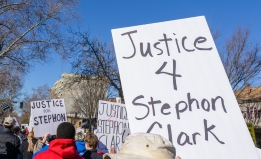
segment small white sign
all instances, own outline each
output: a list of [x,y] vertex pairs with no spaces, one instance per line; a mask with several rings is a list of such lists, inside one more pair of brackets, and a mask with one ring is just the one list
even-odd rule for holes
[[117,29],[112,30],[113,39],[122,83],[125,103],[127,107],[131,133],[144,132],[160,134],[171,141],[175,146],[178,155],[185,159],[251,159],[257,159],[259,158],[232,90],[209,29],[204,16],[197,17],[144,25]]
[[80,127],[79,126],[76,130],[76,134],[81,132],[82,133],[84,134],[84,129]]
[[20,126],[18,120],[17,121],[16,117],[13,117],[14,122],[14,126],[20,127],[18,126]]
[[24,129],[25,129],[30,125],[26,124],[21,124],[21,128]]
[[123,144],[125,140],[125,139],[130,132],[129,131],[129,124],[127,114],[127,112],[124,104],[110,102],[104,101],[99,101],[99,109],[98,114],[97,129],[95,130],[95,134],[96,134],[99,140],[99,145],[98,143],[97,151],[101,152],[108,153],[111,148],[114,148],[118,153]]
[[[31,115],[33,119],[33,121],[34,133],[35,137],[41,137],[48,133],[51,135],[56,135],[56,130],[59,124],[67,121],[65,106],[64,101],[63,99],[51,99],[53,100],[49,100],[35,101],[31,102]],[[28,125],[31,126],[31,125],[32,124]]]

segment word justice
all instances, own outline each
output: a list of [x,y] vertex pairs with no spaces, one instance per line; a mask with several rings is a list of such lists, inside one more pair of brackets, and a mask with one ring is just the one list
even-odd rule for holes
[[[170,52],[169,45],[175,45],[177,49],[178,53],[180,53],[183,51],[188,52],[192,52],[196,50],[207,51],[209,51],[213,49],[212,47],[202,47],[202,44],[206,42],[207,40],[207,38],[202,36],[200,36],[194,39],[194,41],[193,46],[187,44],[186,42],[187,36],[184,36],[180,39],[176,38],[175,35],[177,34],[173,33],[172,37],[173,35],[175,39],[173,40],[172,38],[168,37],[167,38],[167,34],[163,33],[163,38],[153,43],[154,54],[152,52],[151,42],[150,44],[148,41],[147,46],[146,51],[145,51],[143,42],[140,42],[140,53],[143,57],[147,57],[148,55],[151,57],[153,57],[155,53],[155,51],[157,56],[158,54],[158,56],[163,54],[163,49],[161,45],[163,43],[167,52],[167,55],[170,56]],[[120,34],[123,36],[127,35],[132,45],[134,52],[129,56],[125,56],[122,58],[126,59],[130,59],[133,58],[136,54],[137,46],[136,46],[132,36],[132,34],[138,33],[137,29],[132,31],[127,32]],[[174,43],[171,41],[175,41]],[[179,41],[181,41],[181,45],[180,43]]]

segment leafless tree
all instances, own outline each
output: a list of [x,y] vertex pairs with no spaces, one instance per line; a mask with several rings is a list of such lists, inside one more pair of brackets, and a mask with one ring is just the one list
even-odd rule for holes
[[80,87],[76,90],[77,89],[71,89],[72,98],[74,102],[73,103],[72,111],[88,119],[89,123],[89,130],[92,131],[95,124],[95,122],[91,119],[97,118],[98,116],[98,106],[99,100],[106,100],[108,95],[108,83],[106,79],[100,79],[96,77],[90,77],[90,78],[82,80],[80,84],[78,86]]
[[68,53],[65,35],[65,30],[64,26],[76,15],[73,9],[77,3],[76,0],[1,0],[0,5],[0,67],[8,65],[14,69],[22,71],[22,72],[27,71],[34,62],[44,62],[49,60],[50,55],[54,52],[61,54],[64,59]]
[[103,79],[105,78],[108,81],[109,85],[109,90],[112,92],[117,92],[111,95],[116,96],[118,96],[117,95],[123,99],[124,99],[123,96],[122,87],[115,54],[114,49],[112,45],[108,45],[97,38],[91,38],[88,32],[84,32],[78,31],[80,32],[72,32],[75,38],[72,43],[73,47],[71,50],[75,50],[74,51],[77,55],[77,57],[75,61],[74,61],[72,65],[73,71],[77,74],[82,74],[86,76],[94,76]]
[[22,109],[22,113],[20,118],[20,122],[24,123],[28,123],[30,118],[31,113],[31,109],[30,102],[35,101],[44,100],[48,100],[50,97],[50,90],[48,86],[49,85],[44,85],[36,88],[33,88],[32,91],[34,93],[30,94],[25,94],[25,96],[23,100],[24,104],[23,108]]
[[0,104],[2,104],[4,102],[8,103],[8,104],[11,108],[9,111],[5,112],[2,111],[2,109],[0,109],[0,118],[1,118],[8,115],[13,112],[14,108],[14,103],[17,103],[19,95],[21,94],[20,91],[22,87],[22,76],[19,71],[13,70],[9,70],[9,68],[3,67],[1,68],[0,69]]
[[[260,45],[257,43],[252,42],[250,39],[250,28],[246,28],[238,27],[230,39],[226,41],[224,49],[220,51],[220,55],[226,72],[231,85],[233,90],[243,90],[243,89],[247,83],[254,83],[257,79],[258,75],[260,75],[261,69],[261,60]],[[241,94],[236,94],[239,95]]]

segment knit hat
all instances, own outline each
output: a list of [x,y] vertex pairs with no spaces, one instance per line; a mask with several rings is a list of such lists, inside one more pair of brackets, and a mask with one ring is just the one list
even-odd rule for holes
[[14,122],[13,118],[9,116],[10,117],[6,117],[4,121],[4,124],[3,125],[7,126],[11,126],[15,123]]
[[140,133],[130,134],[126,139],[119,153],[115,154],[105,154],[102,159],[175,159],[175,157],[176,153],[175,148],[172,143],[168,140],[161,136],[156,134]]

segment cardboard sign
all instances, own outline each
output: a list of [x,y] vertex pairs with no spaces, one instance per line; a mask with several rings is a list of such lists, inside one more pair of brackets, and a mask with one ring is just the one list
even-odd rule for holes
[[123,142],[124,143],[126,136],[131,132],[127,131],[129,130],[129,125],[128,121],[127,112],[124,104],[110,102],[104,101],[99,101],[99,109],[98,114],[97,129],[95,130],[95,134],[96,134],[99,140],[99,145],[98,143],[97,151],[100,152],[108,153],[111,148],[113,148],[118,152],[122,146]]
[[28,127],[30,125],[26,124],[21,124],[21,128],[24,129]]
[[67,121],[66,112],[65,108],[64,99],[51,99],[53,100],[49,100],[35,101],[31,102],[31,113],[33,120],[34,133],[35,137],[41,137],[48,133],[51,135],[55,135],[56,134],[56,130],[59,124]]
[[242,159],[248,158],[255,159],[259,158],[236,100],[213,40],[204,16],[158,23],[117,29],[112,30],[113,39],[123,88],[125,103],[127,108],[130,125],[131,133],[144,132],[160,134],[171,141],[176,148],[178,155],[185,159],[229,159],[233,158]]
[[83,129],[80,127],[79,126],[76,130],[76,133],[81,133],[79,132],[84,133],[84,129]]

